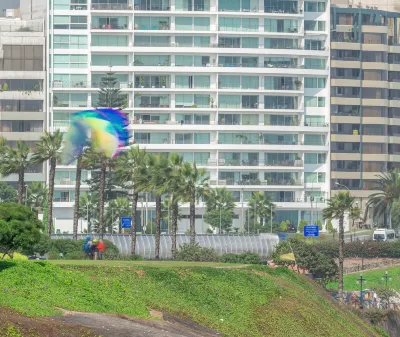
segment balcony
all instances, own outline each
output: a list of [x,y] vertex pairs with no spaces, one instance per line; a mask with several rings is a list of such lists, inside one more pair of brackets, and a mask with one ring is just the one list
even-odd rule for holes
[[[76,89],[83,88],[100,88],[105,86],[100,82],[94,81],[53,81],[53,87],[54,89],[61,88],[72,88]],[[119,82],[115,84],[113,88],[120,89],[129,88],[133,88],[133,86],[132,82]]]
[[147,4],[135,4],[134,6],[134,10],[143,11],[170,11],[170,7],[169,5],[155,4],[145,3]]
[[124,4],[122,3],[118,4],[118,3],[113,4],[109,3],[92,3],[92,5],[91,9],[94,10],[131,10],[133,9],[132,5],[128,4]]

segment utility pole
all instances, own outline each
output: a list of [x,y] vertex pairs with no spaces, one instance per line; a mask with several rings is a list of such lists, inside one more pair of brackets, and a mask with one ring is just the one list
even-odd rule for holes
[[366,283],[367,281],[363,276],[363,274],[360,274],[360,278],[358,280],[357,278],[357,283],[360,284],[360,309],[363,309],[364,306],[362,305],[364,304],[363,299],[363,283]]

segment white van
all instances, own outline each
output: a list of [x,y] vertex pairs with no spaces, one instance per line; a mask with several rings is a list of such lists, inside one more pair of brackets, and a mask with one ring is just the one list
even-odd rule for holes
[[395,233],[394,229],[379,228],[375,230],[373,234],[373,240],[376,241],[384,241],[384,242],[388,241],[392,241],[396,240]]

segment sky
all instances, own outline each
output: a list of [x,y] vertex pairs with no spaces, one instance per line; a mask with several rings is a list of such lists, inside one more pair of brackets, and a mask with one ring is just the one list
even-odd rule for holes
[[0,0],[0,8],[3,9],[8,9],[19,8],[19,6],[20,0]]

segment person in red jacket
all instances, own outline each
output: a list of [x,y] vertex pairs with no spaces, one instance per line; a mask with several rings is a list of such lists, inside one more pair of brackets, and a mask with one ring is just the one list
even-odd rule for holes
[[105,245],[103,241],[104,240],[100,240],[100,241],[97,246],[98,254],[98,259],[101,260],[103,259],[103,254],[105,250]]

